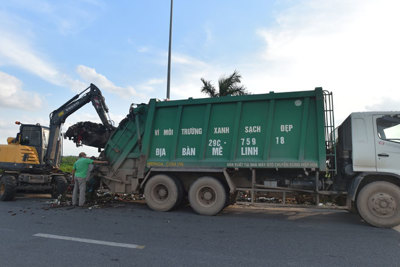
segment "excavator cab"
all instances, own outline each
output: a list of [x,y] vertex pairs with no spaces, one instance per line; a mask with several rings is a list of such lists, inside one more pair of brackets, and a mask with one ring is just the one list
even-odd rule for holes
[[40,164],[41,163],[43,163],[43,158],[46,153],[49,139],[49,128],[36,124],[38,125],[30,125],[26,124],[26,125],[22,124],[20,128],[20,144],[26,146],[32,147],[36,149]]

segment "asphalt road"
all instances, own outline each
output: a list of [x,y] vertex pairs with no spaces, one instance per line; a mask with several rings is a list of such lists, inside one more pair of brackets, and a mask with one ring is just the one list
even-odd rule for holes
[[11,202],[0,202],[0,266],[7,266],[400,266],[400,233],[392,229],[380,229],[369,226],[362,222],[357,215],[338,210],[287,208],[257,208],[229,207],[220,215],[211,217],[195,215],[189,207],[167,213],[150,211],[143,203],[119,203],[99,208],[78,208],[64,207],[50,208],[47,198],[27,198],[23,197]]

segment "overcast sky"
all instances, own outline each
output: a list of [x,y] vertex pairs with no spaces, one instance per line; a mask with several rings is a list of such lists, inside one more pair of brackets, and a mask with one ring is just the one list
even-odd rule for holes
[[[215,0],[174,0],[172,55],[171,99],[206,97],[200,93],[202,77],[216,83],[219,77],[238,70],[243,77],[243,83],[251,93],[259,93],[310,90],[320,86],[334,93],[335,117],[338,125],[353,111],[377,110],[400,110],[400,34],[400,1],[392,0],[297,0],[268,1],[264,0]],[[49,124],[48,114],[93,82],[101,89],[111,112],[110,116],[117,123],[126,116],[131,103],[147,103],[150,98],[164,99],[166,94],[167,61],[170,0],[127,0],[123,1],[81,0],[46,1],[36,0],[9,0],[0,2],[0,143],[5,144],[7,137],[15,136],[19,129],[13,122]],[[63,131],[76,122],[89,120],[100,122],[91,104],[67,118]],[[82,149],[93,155],[97,155],[97,149],[76,148],[71,141],[64,140],[64,155],[78,154]]]

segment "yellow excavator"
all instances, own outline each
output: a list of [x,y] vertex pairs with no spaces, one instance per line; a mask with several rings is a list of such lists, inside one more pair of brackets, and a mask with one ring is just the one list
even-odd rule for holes
[[55,198],[64,193],[68,187],[66,174],[59,170],[62,148],[61,128],[67,117],[88,103],[92,103],[102,122],[106,131],[110,132],[115,129],[108,115],[108,110],[101,92],[94,84],[90,84],[90,86],[80,93],[76,95],[57,109],[50,113],[50,123],[49,127],[43,126],[39,124],[24,124],[16,122],[21,127],[15,138],[9,137],[6,145],[0,145],[0,168],[2,172],[0,175],[0,201],[6,201],[13,200],[17,191],[37,191],[49,193]]

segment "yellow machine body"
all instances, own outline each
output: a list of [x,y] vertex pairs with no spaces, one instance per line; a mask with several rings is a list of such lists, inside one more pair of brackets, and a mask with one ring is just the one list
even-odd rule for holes
[[[16,144],[9,142],[8,143],[10,144],[6,145],[0,145],[0,163],[4,163],[5,164],[9,163],[14,164],[29,164],[31,165],[40,164],[40,162],[37,151],[34,147],[32,147],[24,145]],[[7,141],[10,141],[10,138],[8,138]]]

